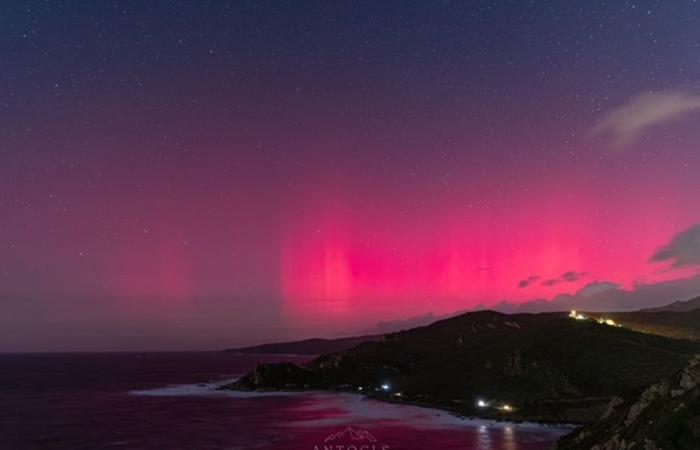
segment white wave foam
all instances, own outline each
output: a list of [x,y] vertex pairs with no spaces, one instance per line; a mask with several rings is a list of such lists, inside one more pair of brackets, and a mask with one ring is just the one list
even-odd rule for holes
[[341,426],[351,424],[368,426],[387,425],[407,426],[421,430],[453,429],[468,427],[478,427],[480,433],[496,430],[507,432],[514,430],[525,432],[549,433],[558,436],[571,430],[572,426],[562,425],[549,426],[530,422],[518,423],[501,422],[492,420],[459,417],[447,411],[405,404],[383,402],[367,398],[357,394],[324,392],[320,391],[290,392],[278,391],[258,392],[219,390],[220,386],[234,381],[238,378],[206,383],[173,385],[152,389],[131,391],[131,395],[154,396],[211,396],[248,399],[265,397],[298,396],[304,400],[292,409],[301,413],[307,413],[330,411],[325,417],[317,417],[295,420],[293,415],[281,425],[289,427],[310,428],[322,426]]
[[308,396],[311,401],[305,402],[296,408],[299,412],[312,412],[333,411],[327,418],[315,418],[307,420],[292,420],[284,424],[288,426],[301,427],[335,426],[351,423],[363,425],[377,424],[409,426],[416,429],[440,429],[463,428],[467,426],[479,427],[480,430],[495,429],[519,429],[524,431],[529,429],[542,431],[547,429],[556,434],[561,434],[562,430],[571,428],[566,426],[554,426],[548,427],[541,424],[527,422],[521,423],[502,422],[493,420],[459,417],[447,411],[405,404],[390,403],[369,399],[355,394],[315,393]]
[[220,380],[216,382],[201,383],[193,384],[187,384],[171,385],[158,388],[132,391],[130,393],[134,395],[153,396],[189,396],[210,395],[214,395],[218,393],[217,388],[221,385],[236,381],[237,377],[232,379]]
[[130,394],[144,396],[171,396],[175,397],[182,396],[216,396],[236,398],[245,398],[268,397],[299,395],[304,394],[299,392],[283,392],[279,391],[259,392],[220,390],[218,388],[223,385],[236,381],[239,377],[221,380],[213,382],[192,384],[183,384],[166,386],[158,388],[141,390],[136,390],[130,391]]

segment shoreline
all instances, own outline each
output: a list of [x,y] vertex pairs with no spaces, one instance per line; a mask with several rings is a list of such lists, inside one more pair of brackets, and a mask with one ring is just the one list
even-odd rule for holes
[[[392,398],[374,397],[373,395],[355,394],[373,400],[377,400],[383,402],[404,405],[414,406],[428,409],[432,409],[447,412],[461,419],[468,420],[483,420],[501,423],[505,423],[523,425],[546,426],[566,428],[574,429],[583,426],[584,424],[571,423],[551,421],[535,421],[526,419],[510,418],[510,419],[491,416],[468,415],[459,411],[443,405]],[[350,392],[342,391],[328,391],[331,392],[340,392],[354,394]]]
[[461,420],[474,422],[479,421],[485,421],[502,424],[511,424],[527,426],[548,427],[553,427],[570,429],[571,431],[584,425],[583,423],[572,423],[556,421],[539,421],[522,418],[513,417],[509,418],[490,416],[469,415],[460,411],[441,404],[422,402],[379,396],[375,396],[348,390],[332,389],[283,389],[271,388],[251,390],[227,388],[226,385],[219,385],[216,390],[223,391],[257,393],[263,394],[276,392],[282,394],[302,394],[306,393],[311,394],[317,393],[328,394],[342,394],[355,396],[363,399],[367,399],[385,403],[400,405],[411,406],[438,411],[445,412]]
[[[353,389],[331,388],[289,389],[271,388],[253,389],[241,389],[229,387],[245,375],[241,375],[238,379],[219,385],[215,390],[227,390],[241,392],[254,392],[307,393],[320,392],[332,394],[336,393],[349,394],[368,399],[394,404],[414,406],[422,408],[442,411],[464,420],[487,420],[501,423],[524,424],[534,424],[540,426],[564,427],[573,429],[585,425],[584,421],[579,423],[556,420],[534,420],[518,415],[517,411],[506,413],[499,413],[479,415],[467,412],[458,408],[442,403],[434,403],[408,399],[387,395],[359,392]],[[311,360],[320,355],[296,355],[284,353],[239,353],[243,355],[290,357],[307,357]]]

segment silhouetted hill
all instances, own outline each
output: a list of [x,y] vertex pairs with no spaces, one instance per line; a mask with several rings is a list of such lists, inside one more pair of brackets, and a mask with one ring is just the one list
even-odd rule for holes
[[[662,307],[630,312],[587,312],[588,316],[611,318],[633,330],[648,333],[679,339],[700,340],[700,297],[684,302],[676,302]],[[331,339],[315,338],[296,341],[272,343],[247,347],[227,349],[223,351],[239,353],[318,355],[337,352],[351,348],[363,342],[380,340],[386,333]],[[408,327],[412,324],[418,324],[427,326],[429,321],[439,319],[430,313],[421,316],[403,321],[381,322],[373,329],[395,330]],[[456,313],[443,319],[452,318],[465,313]]]
[[[507,315],[491,311],[481,311],[461,315],[422,327],[390,334],[376,342],[365,342],[347,350],[318,357],[304,367],[308,376],[286,378],[289,367],[277,369],[275,365],[264,365],[227,387],[235,389],[263,389],[270,388],[303,389],[311,388],[357,390],[384,398],[445,407],[469,415],[548,421],[587,422],[599,417],[609,400],[617,393],[647,385],[680,369],[700,347],[698,343],[676,340],[597,323],[589,320],[574,320],[561,313]],[[485,402],[483,409],[476,405],[478,398]]]
[[310,355],[317,355],[336,352],[351,348],[363,342],[380,340],[383,335],[372,335],[370,336],[362,336],[332,339],[315,338],[297,341],[265,344],[249,347],[229,349],[223,351],[230,352],[248,354],[287,354]]
[[700,297],[699,297],[686,301],[678,301],[664,306],[653,308],[648,308],[640,310],[643,312],[687,312],[700,309]]
[[[686,312],[664,311],[652,312],[641,311],[633,312],[601,313],[600,316],[613,319],[629,329],[646,333],[650,333],[673,338],[700,341],[700,308]],[[594,312],[590,315],[596,315]]]
[[680,372],[643,390],[639,395],[623,397],[619,396],[612,399],[606,411],[600,419],[562,438],[557,445],[556,450],[615,450],[619,449],[632,450],[698,450],[700,446],[700,354]]

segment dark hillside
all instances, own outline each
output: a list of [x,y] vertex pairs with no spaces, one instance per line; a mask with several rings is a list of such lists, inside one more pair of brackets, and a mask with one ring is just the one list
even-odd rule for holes
[[700,309],[696,309],[688,312],[665,311],[649,312],[633,312],[605,313],[604,316],[609,317],[620,323],[630,329],[646,333],[650,333],[678,339],[684,339],[700,341]]
[[373,335],[371,336],[364,336],[330,339],[315,338],[297,341],[265,344],[248,347],[227,349],[223,351],[227,352],[246,354],[286,354],[309,355],[317,355],[338,352],[355,346],[363,342],[380,340],[381,335]]
[[654,384],[643,390],[640,395],[614,398],[610,403],[605,414],[598,420],[561,439],[557,446],[557,450],[614,450],[618,449],[633,450],[698,450],[700,446],[700,355],[697,355],[686,368],[672,376]]
[[653,308],[649,308],[641,310],[643,312],[687,312],[700,309],[700,296],[693,299],[685,301],[678,301],[664,306]]
[[[423,327],[391,334],[376,342],[366,342],[344,351],[318,357],[305,367],[314,375],[302,380],[297,376],[287,384],[284,373],[266,365],[229,387],[240,389],[261,389],[284,386],[289,389],[319,388],[353,390],[398,400],[442,406],[468,414],[536,420],[585,422],[598,417],[611,397],[619,392],[647,385],[682,368],[700,344],[641,333],[586,320],[573,320],[563,313],[506,315],[489,310],[460,315]],[[484,400],[484,407],[475,406],[478,399]]]

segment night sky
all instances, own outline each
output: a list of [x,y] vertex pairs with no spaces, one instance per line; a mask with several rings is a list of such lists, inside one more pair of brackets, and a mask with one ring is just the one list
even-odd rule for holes
[[[4,1],[0,16],[0,351],[198,349],[363,330],[375,323],[432,313],[441,314],[506,301],[516,304],[609,286],[630,295],[658,284],[692,286],[677,295],[694,295],[700,259],[700,98],[700,5],[695,1],[598,1],[536,2],[519,0],[492,2],[320,1],[316,2]],[[687,298],[663,298],[660,304]]]

